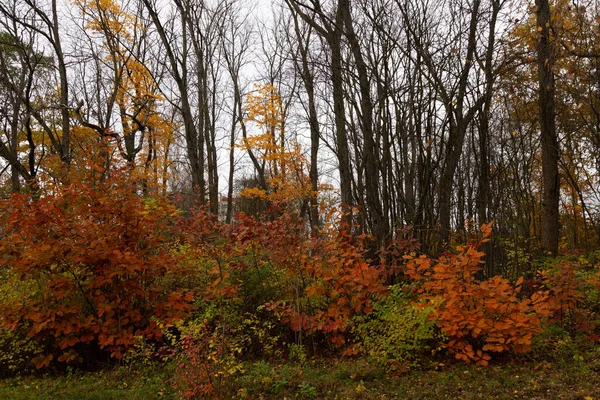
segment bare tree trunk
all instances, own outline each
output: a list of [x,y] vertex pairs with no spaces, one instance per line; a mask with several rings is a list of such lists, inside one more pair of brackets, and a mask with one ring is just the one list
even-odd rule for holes
[[[171,42],[158,15],[155,7],[150,0],[142,0],[156,28],[166,52],[171,73],[179,91],[180,99],[181,104],[177,105],[182,115],[186,142],[187,155],[190,163],[191,170],[192,186],[204,193],[204,173],[201,160],[199,156],[199,147],[204,144],[198,140],[198,133],[195,124],[191,106],[189,100],[190,96],[188,90],[187,67],[184,62],[179,62],[175,53]],[[200,196],[200,201],[203,205],[205,201],[203,196]],[[184,12],[180,3],[180,12]]]
[[229,224],[232,222],[233,216],[233,188],[234,184],[235,152],[235,135],[238,122],[237,105],[237,98],[234,98],[234,103],[232,108],[232,112],[231,121],[229,149],[229,163],[228,186],[227,200],[226,217],[226,223]]
[[339,0],[339,7],[345,26],[345,31],[354,59],[359,82],[360,96],[360,127],[362,132],[364,149],[363,154],[365,173],[365,182],[367,210],[364,210],[370,223],[372,232],[375,238],[376,250],[383,244],[389,230],[388,221],[384,218],[379,189],[380,181],[378,164],[379,158],[376,148],[373,123],[373,105],[371,97],[371,86],[369,80],[369,75],[359,42],[354,30],[351,12],[351,0]]
[[64,54],[62,49],[61,38],[59,27],[58,13],[56,0],[52,0],[52,23],[49,27],[52,34],[52,43],[55,51],[60,80],[61,124],[62,129],[61,136],[61,148],[60,157],[64,164],[68,166],[71,160],[70,143],[70,119],[69,96],[69,91],[68,78]]
[[19,141],[18,132],[19,134],[19,116],[21,105],[22,104],[20,100],[17,96],[13,96],[13,112],[11,117],[10,136],[11,137],[10,144],[11,147],[10,150],[12,154],[12,159],[16,161],[10,164],[11,166],[11,189],[13,193],[18,193],[21,189],[20,178],[20,174],[16,162],[18,162],[18,153],[17,153]]
[[489,141],[490,112],[492,100],[494,78],[493,69],[493,61],[495,38],[495,33],[497,17],[500,9],[500,4],[499,0],[492,1],[492,13],[489,26],[489,32],[484,71],[486,82],[486,86],[484,95],[485,99],[479,118],[479,146],[480,162],[477,197],[476,203],[479,223],[487,223],[489,218],[488,209],[490,206],[490,163],[488,151]]
[[308,116],[310,131],[310,139],[311,143],[310,154],[310,168],[309,175],[312,193],[310,199],[310,206],[309,215],[312,234],[317,234],[319,226],[318,183],[318,152],[320,137],[320,128],[316,106],[315,96],[314,79],[313,73],[309,65],[309,46],[311,37],[312,27],[309,26],[305,36],[302,35],[296,13],[292,13],[297,42],[298,42],[301,61],[296,67],[303,82],[306,91],[308,102]]
[[[352,175],[346,126],[346,120],[344,98],[344,87],[342,53],[342,39],[344,16],[343,5],[338,1],[335,10],[335,16],[333,20],[322,11],[320,2],[312,2],[315,7],[310,7],[297,0],[286,0],[291,10],[297,12],[303,20],[313,27],[327,43],[331,54],[330,68],[333,100],[333,108],[335,125],[336,151],[339,167],[341,201],[346,217],[346,222],[351,223],[352,219],[351,211],[353,203],[352,186]],[[314,14],[309,16],[303,9],[311,9]],[[321,24],[317,23],[316,16],[320,18]]]
[[552,46],[550,42],[550,35],[551,25],[549,0],[536,0],[537,14],[537,24],[540,36],[537,44],[539,93],[539,109],[542,155],[542,183],[543,187],[542,202],[542,224],[541,231],[542,247],[544,251],[552,255],[556,255],[558,251],[559,235],[559,204],[560,188],[558,164],[560,154],[555,121],[555,86],[553,68]]

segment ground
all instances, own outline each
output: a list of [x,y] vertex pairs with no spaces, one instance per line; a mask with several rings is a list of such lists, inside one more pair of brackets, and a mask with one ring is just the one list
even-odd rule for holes
[[[483,368],[451,361],[413,370],[399,376],[390,376],[381,368],[376,368],[365,359],[316,359],[299,362],[268,363],[263,361],[247,362],[243,364],[243,370],[215,385],[216,391],[211,397],[250,399],[537,399],[600,399],[600,348],[594,347],[582,355],[551,357],[541,361],[526,356],[502,360]],[[51,376],[10,378],[0,381],[0,399],[15,399],[175,399],[182,398],[172,386],[177,368],[175,363],[113,367],[97,372],[72,372]]]

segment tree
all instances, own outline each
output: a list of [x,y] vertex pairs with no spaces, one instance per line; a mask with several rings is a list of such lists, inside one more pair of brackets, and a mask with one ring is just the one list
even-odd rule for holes
[[[0,109],[3,123],[1,131],[4,137],[0,142],[0,155],[9,164],[11,171],[11,186],[13,192],[19,192],[21,188],[20,177],[24,178],[26,182],[33,183],[36,173],[34,153],[34,147],[30,145],[30,161],[28,169],[20,161],[19,146],[24,128],[21,122],[23,111],[23,99],[26,98],[25,92],[31,85],[27,83],[32,77],[28,67],[29,52],[26,46],[20,43],[14,35],[8,32],[0,32],[0,70],[1,74],[0,83],[4,106]],[[17,71],[20,66],[21,70]]]
[[[186,152],[190,166],[192,187],[199,192],[199,199],[201,204],[205,204],[205,192],[206,188],[204,174],[204,139],[196,125],[193,110],[190,101],[192,97],[190,91],[189,66],[187,62],[187,55],[190,50],[188,41],[188,27],[187,14],[190,10],[186,8],[186,4],[178,2],[177,7],[181,21],[181,43],[175,32],[168,30],[160,19],[156,3],[150,0],[143,0],[144,5],[153,22],[163,48],[166,53],[170,74],[174,80],[179,93],[177,99],[171,99],[172,104],[176,107],[183,121],[184,134],[186,145]],[[182,45],[180,49],[177,44]]]
[[285,0],[291,12],[295,12],[325,40],[329,48],[330,56],[329,70],[332,87],[333,105],[333,111],[335,122],[335,132],[336,150],[340,179],[341,202],[345,208],[349,221],[351,221],[351,210],[354,203],[352,193],[352,177],[350,157],[346,127],[346,117],[344,100],[342,54],[343,17],[343,3],[338,1],[333,8],[334,19],[330,17],[328,13],[323,10],[319,0],[311,0],[309,4],[295,0]]
[[[435,16],[419,15],[419,10],[427,8],[421,3],[407,4],[397,3],[414,46],[414,50],[420,54],[427,71],[426,77],[436,90],[445,110],[448,128],[443,161],[438,187],[439,239],[442,246],[450,240],[452,200],[455,173],[462,153],[464,140],[469,126],[488,97],[483,94],[468,104],[467,97],[471,91],[472,84],[470,77],[479,57],[477,53],[477,33],[481,22],[481,0],[476,0],[467,6],[468,14],[449,14],[458,16],[462,21],[435,22],[431,20]],[[434,34],[430,30],[432,26],[450,26],[458,30],[449,36],[461,38],[461,43],[441,42],[433,46],[429,39]],[[447,60],[437,59],[438,49],[449,47],[452,55]],[[460,7],[460,4],[440,4],[440,11],[446,7]],[[456,80],[447,80],[448,73],[456,76]],[[412,24],[410,19],[421,19],[418,24]]]
[[247,116],[246,122],[250,121],[256,124],[262,133],[242,138],[241,142],[238,146],[247,151],[253,152],[258,163],[261,173],[265,178],[264,187],[245,188],[240,195],[247,197],[257,197],[266,200],[269,204],[277,207],[281,210],[298,210],[304,201],[314,196],[307,172],[308,163],[303,154],[300,144],[285,137],[284,131],[283,106],[278,90],[269,84],[257,85],[255,91],[247,95],[245,109]]
[[[537,96],[519,95],[523,102],[535,103],[536,110],[531,123],[539,127],[541,152],[539,186],[541,194],[539,234],[543,251],[553,255],[558,251],[560,234],[560,200],[561,174],[565,185],[582,208],[585,226],[586,201],[576,177],[586,174],[577,165],[587,164],[588,147],[579,143],[593,143],[596,134],[591,132],[587,140],[589,126],[585,121],[591,122],[594,118],[594,101],[588,97],[594,74],[586,64],[594,58],[595,40],[587,34],[582,22],[588,18],[584,8],[574,7],[567,1],[551,2],[539,2],[531,7],[532,13],[527,20],[515,27],[513,36],[521,45],[525,67],[521,80],[537,84]],[[562,154],[559,143],[563,144],[569,151]],[[575,141],[579,142],[577,146],[572,145]],[[573,163],[575,157],[580,161]]]
[[[247,130],[243,115],[243,87],[241,81],[242,68],[248,63],[248,58],[253,32],[248,23],[246,18],[242,18],[239,14],[233,12],[228,15],[224,24],[222,25],[220,33],[221,37],[223,59],[227,71],[230,77],[232,89],[231,120],[229,142],[229,166],[227,199],[226,222],[231,224],[233,216],[233,207],[235,168],[235,152],[236,136],[239,125],[243,133],[243,137],[247,137]],[[254,163],[256,158],[252,152],[249,153]],[[257,165],[256,161],[253,165]]]
[[342,15],[344,26],[344,33],[347,39],[354,60],[359,87],[359,101],[360,105],[358,114],[362,133],[363,143],[362,156],[363,156],[366,204],[367,208],[365,211],[370,225],[372,234],[374,235],[377,249],[383,244],[389,233],[389,225],[383,213],[379,189],[380,185],[379,152],[376,147],[375,130],[373,119],[374,107],[371,92],[370,71],[368,71],[364,55],[354,27],[352,12],[352,5],[350,0],[340,0],[338,6]]
[[29,109],[32,115],[42,127],[63,164],[68,167],[72,156],[70,145],[71,137],[70,132],[71,124],[70,109],[69,82],[66,59],[63,49],[59,21],[59,8],[56,0],[51,0],[48,10],[36,0],[26,0],[22,2],[3,3],[0,7],[0,14],[7,20],[34,34],[38,38],[43,38],[52,48],[56,71],[58,72],[58,102],[56,106],[59,111],[59,121],[57,125],[45,120],[41,114],[29,105]]
[[[127,164],[132,174],[136,174],[144,183],[145,191],[162,187],[162,191],[166,191],[165,170],[169,162],[169,148],[173,142],[174,125],[168,116],[163,115],[158,109],[165,98],[159,93],[158,83],[146,64],[148,56],[148,35],[149,27],[142,25],[143,20],[138,14],[134,14],[124,9],[114,2],[95,2],[79,1],[78,5],[83,18],[82,33],[87,36],[93,66],[97,75],[95,82],[97,96],[89,96],[87,90],[83,90],[83,98],[96,104],[95,121],[90,121],[90,112],[91,104],[84,110],[85,101],[82,100],[74,112],[82,126],[92,130],[99,138],[110,136],[116,139],[120,155]],[[103,88],[106,92],[106,98],[97,99]],[[141,163],[138,159],[138,155],[145,156]],[[100,65],[106,65],[107,74]],[[99,37],[102,42],[95,48]],[[117,120],[119,127],[115,126],[113,119]],[[100,82],[109,81],[106,85]],[[112,115],[116,108],[116,116]]]
[[310,54],[310,45],[312,36],[313,28],[306,23],[302,24],[296,13],[292,13],[294,25],[295,40],[297,44],[299,57],[294,58],[294,66],[303,83],[307,98],[307,102],[305,106],[308,116],[308,120],[310,132],[310,171],[309,173],[313,195],[310,199],[310,223],[313,235],[317,233],[319,226],[319,208],[317,197],[319,176],[318,175],[318,155],[321,131],[316,102],[315,83],[315,72],[311,65]]
[[[7,30],[0,34],[0,89],[3,96],[2,119],[5,125],[1,129],[4,135],[0,142],[0,156],[10,165],[12,192],[18,192],[21,188],[20,178],[35,192],[39,186],[38,175],[40,170],[51,173],[50,162],[47,153],[60,152],[60,142],[56,138],[52,118],[48,118],[47,114],[53,115],[54,105],[49,103],[57,97],[51,87],[53,66],[53,59],[37,50],[36,33],[25,28],[5,16],[1,26]],[[48,137],[51,143],[47,145]],[[46,102],[40,101],[47,98]]]
[[537,46],[537,57],[539,88],[539,105],[542,152],[542,175],[543,185],[542,208],[542,246],[545,251],[553,255],[557,254],[559,239],[559,209],[560,187],[558,168],[559,152],[558,138],[556,131],[554,94],[555,88],[553,67],[555,62],[552,52],[550,7],[549,0],[536,0],[537,29],[540,34]]

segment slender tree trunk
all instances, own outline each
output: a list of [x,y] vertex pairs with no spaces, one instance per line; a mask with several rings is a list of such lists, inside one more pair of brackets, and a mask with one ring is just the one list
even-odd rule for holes
[[344,207],[344,211],[348,214],[348,222],[351,222],[351,209],[353,204],[352,187],[352,175],[350,163],[348,140],[346,129],[346,120],[344,100],[342,56],[341,47],[341,38],[342,10],[339,6],[336,15],[336,29],[328,35],[327,39],[331,52],[331,74],[333,94],[333,105],[335,124],[335,131],[340,179],[341,202]]
[[494,0],[492,4],[492,13],[489,26],[489,32],[484,71],[486,80],[485,99],[479,118],[479,143],[480,163],[478,185],[477,200],[476,200],[479,223],[487,223],[489,218],[488,213],[488,209],[490,206],[490,162],[488,153],[489,137],[490,112],[492,100],[494,78],[493,69],[493,62],[495,39],[495,33],[497,17],[500,10],[500,1]]
[[455,173],[460,159],[467,127],[463,121],[455,122],[451,118],[448,137],[448,144],[445,161],[440,178],[438,189],[438,199],[439,219],[440,223],[439,234],[440,249],[446,246],[450,240],[451,220],[452,199]]
[[310,199],[310,207],[309,214],[311,229],[311,233],[318,234],[319,222],[318,187],[318,151],[320,139],[320,128],[316,106],[314,82],[314,77],[309,65],[308,53],[312,29],[310,26],[305,38],[301,33],[296,12],[292,14],[296,36],[299,46],[300,62],[297,66],[298,70],[306,91],[308,102],[308,116],[310,131],[311,148],[310,149],[310,168],[309,175],[312,193]]
[[540,36],[537,44],[538,64],[539,98],[539,109],[542,155],[542,184],[543,188],[542,199],[542,224],[541,229],[542,249],[552,255],[556,255],[558,251],[559,235],[559,204],[560,188],[558,164],[560,154],[555,121],[555,92],[553,66],[552,45],[550,41],[550,35],[551,25],[549,0],[536,0],[537,14],[537,24]]
[[53,19],[52,32],[56,57],[58,64],[58,69],[60,78],[61,126],[62,130],[61,135],[61,150],[60,157],[64,164],[68,166],[71,160],[70,143],[70,116],[68,84],[68,78],[65,58],[63,53],[59,28],[58,13],[56,0],[52,0],[52,15]]
[[215,123],[217,118],[216,113],[216,91],[213,91],[210,107],[211,113],[210,118],[207,118],[207,127],[206,131],[207,147],[206,145],[207,153],[208,174],[209,180],[208,194],[209,196],[209,212],[215,216],[218,216],[219,193],[218,188],[218,173],[216,141],[216,127]]
[[378,164],[379,157],[376,150],[373,122],[373,104],[371,98],[371,88],[367,66],[364,60],[359,42],[354,30],[351,12],[351,0],[339,0],[339,7],[343,16],[346,34],[354,60],[359,82],[360,96],[360,126],[363,138],[363,155],[365,172],[364,179],[366,192],[367,216],[373,234],[375,238],[376,250],[383,244],[389,230],[387,221],[383,215],[379,189],[380,184]]
[[[333,108],[335,128],[336,148],[340,179],[340,190],[342,207],[346,215],[345,222],[351,225],[353,200],[352,187],[352,174],[346,125],[346,120],[344,98],[344,84],[342,54],[342,38],[344,18],[344,8],[342,2],[338,1],[335,8],[335,16],[334,20],[322,12],[320,1],[313,2],[315,14],[309,15],[302,10],[311,9],[298,0],[285,0],[291,10],[299,14],[305,22],[312,26],[327,43],[331,54],[330,67],[333,101]],[[317,23],[316,16],[321,20],[321,24]]]
[[[198,158],[199,168],[203,171],[205,170],[205,149],[204,147],[205,137],[208,133],[204,126],[206,126],[205,119],[208,118],[207,113],[204,108],[206,105],[206,77],[204,65],[204,55],[195,33],[192,36],[192,42],[196,58],[196,70],[198,89],[197,97],[198,101],[198,121],[197,126],[198,140]],[[206,198],[206,185],[204,173],[198,177],[199,181],[199,195],[201,200],[201,204],[205,204]],[[193,33],[194,29],[194,26],[189,18],[189,28]]]
[[232,222],[233,214],[233,193],[234,179],[235,157],[235,134],[238,122],[237,105],[238,98],[234,95],[234,103],[232,109],[232,117],[230,134],[229,151],[229,163],[228,186],[227,200],[226,219],[226,223],[229,224]]
[[[14,96],[13,112],[11,118],[11,133],[10,150],[12,154],[12,158],[16,161],[18,160],[18,152],[17,154],[19,139],[18,135],[19,131],[19,112],[21,107],[21,103],[20,99],[16,96]],[[20,175],[19,171],[15,163],[11,163],[11,188],[13,193],[17,193],[21,191]]]
[[[148,0],[142,0],[153,21],[166,52],[172,75],[179,91],[181,104],[178,105],[183,121],[186,143],[186,148],[191,170],[192,186],[196,189],[204,190],[204,174],[202,162],[198,154],[198,146],[203,146],[202,142],[198,140],[198,133],[194,121],[194,119],[189,99],[187,73],[187,67],[184,61],[181,64],[181,72],[179,66],[180,64],[175,54],[170,40],[159,17],[154,5]],[[200,199],[202,205],[205,200],[202,195]],[[179,11],[183,14],[185,11],[181,6]],[[185,28],[185,22],[182,26]],[[186,36],[184,30],[184,37]]]

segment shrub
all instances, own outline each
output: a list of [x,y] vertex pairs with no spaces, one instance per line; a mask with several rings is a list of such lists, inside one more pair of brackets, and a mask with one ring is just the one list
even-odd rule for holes
[[83,354],[91,349],[99,349],[118,359],[131,349],[139,336],[149,339],[161,338],[162,331],[157,321],[169,324],[185,317],[192,308],[193,293],[176,290],[164,292],[158,285],[159,279],[169,274],[180,274],[178,258],[172,250],[172,228],[178,217],[177,210],[161,199],[142,199],[134,191],[135,184],[124,175],[116,174],[102,182],[73,179],[54,194],[36,199],[26,195],[15,195],[0,204],[0,230],[7,236],[0,242],[1,265],[12,274],[10,285],[25,280],[32,282],[32,290],[20,291],[18,301],[7,298],[0,299],[0,312],[4,329],[27,330],[27,335],[44,345],[44,354],[35,358],[36,367],[47,366],[53,359],[63,363],[81,361]]
[[447,347],[457,358],[467,362],[474,361],[479,365],[487,365],[491,357],[489,352],[526,352],[530,350],[533,335],[541,331],[541,316],[547,314],[544,304],[547,298],[544,293],[534,293],[531,299],[519,299],[523,278],[518,279],[514,287],[508,280],[498,276],[486,280],[480,281],[475,278],[477,272],[481,270],[483,252],[476,250],[480,245],[489,239],[491,232],[491,224],[481,226],[483,234],[481,239],[466,246],[457,246],[457,254],[447,254],[434,261],[424,256],[417,258],[411,258],[407,266],[408,275],[422,284],[419,290],[422,300],[433,299],[438,304],[430,317],[448,338]]
[[323,229],[320,236],[300,241],[293,251],[287,251],[285,261],[275,263],[277,268],[283,268],[287,290],[286,298],[272,300],[267,303],[268,308],[277,312],[282,316],[282,322],[287,323],[296,332],[300,345],[302,335],[312,336],[318,333],[324,335],[335,347],[340,348],[346,343],[346,337],[354,316],[370,314],[372,310],[372,299],[387,292],[385,281],[386,277],[382,270],[371,266],[364,256],[364,244],[365,236],[355,236],[347,232],[346,228],[332,225]]
[[[178,252],[182,255],[188,276],[194,276],[198,310],[194,314],[194,319],[206,319],[215,323],[224,324],[233,335],[243,335],[243,353],[247,356],[256,355],[279,358],[283,344],[281,339],[285,329],[273,313],[265,308],[264,304],[269,300],[282,298],[284,282],[283,270],[275,267],[275,256],[268,250],[270,231],[273,224],[269,222],[259,221],[249,217],[239,216],[233,225],[222,224],[204,212],[200,211],[195,213],[180,226],[181,237]],[[279,231],[282,237],[278,243],[284,247],[275,249],[285,255],[287,247],[282,244],[294,241],[294,235]]]
[[244,327],[235,311],[240,307],[232,301],[213,301],[196,318],[179,325],[181,340],[178,345],[179,349],[178,366],[174,382],[175,388],[182,398],[220,398],[224,396],[226,378],[243,371],[240,359],[248,340],[248,334],[244,331]]
[[[33,368],[31,359],[41,354],[44,350],[40,343],[27,335],[28,328],[24,326],[14,326],[10,327],[4,321],[4,316],[0,313],[0,376],[10,376],[19,373],[23,373]],[[0,302],[5,303],[15,303],[19,302],[22,294],[35,289],[34,282],[27,280],[18,280],[10,270],[0,271]]]
[[565,329],[573,336],[579,333],[586,335],[589,340],[599,341],[597,330],[600,325],[598,318],[598,312],[600,301],[600,286],[599,281],[600,274],[596,268],[586,263],[586,259],[581,258],[576,261],[567,259],[553,260],[545,265],[543,270],[538,271],[538,279],[540,283],[536,289],[546,295],[546,300],[543,305],[548,315],[549,322]]
[[31,360],[43,353],[44,347],[34,339],[27,335],[27,329],[24,327],[19,327],[9,328],[5,326],[0,326],[0,377],[6,377],[30,372],[34,367]]
[[411,295],[408,291],[409,287],[398,285],[392,285],[388,296],[380,299],[374,303],[372,315],[356,317],[354,331],[356,335],[355,339],[358,351],[366,355],[376,364],[380,365],[393,372],[398,373],[405,371],[418,364],[417,359],[418,355],[428,348],[431,341],[437,338],[435,322],[430,319],[430,315],[435,311],[434,304],[412,304]]

